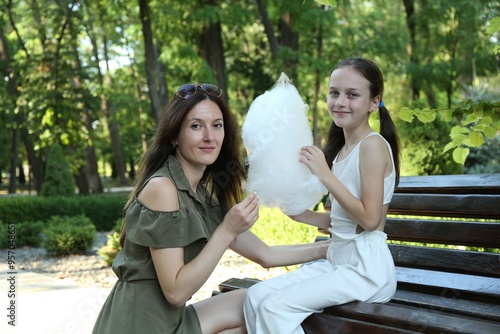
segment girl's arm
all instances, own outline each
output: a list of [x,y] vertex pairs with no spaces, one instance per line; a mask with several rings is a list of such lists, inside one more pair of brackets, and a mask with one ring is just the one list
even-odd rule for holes
[[295,221],[303,223],[323,229],[328,229],[330,225],[330,213],[326,212],[320,212],[309,210],[308,210],[296,215],[287,215]]
[[[258,199],[255,194],[251,194],[246,198],[229,210],[222,222],[208,241],[202,251],[190,263],[184,263],[184,253],[183,248],[150,248],[151,255],[162,291],[170,304],[177,307],[183,306],[190,297],[206,282],[226,250],[237,235],[245,231],[253,225],[258,217]],[[139,196],[142,203],[151,209],[161,211],[172,211],[180,209],[177,197],[177,190],[171,181],[167,178],[154,178],[148,182]]]
[[314,260],[325,258],[327,249],[331,241],[324,241],[304,244],[277,246],[269,246],[250,231],[246,231],[236,237],[230,246],[231,249],[250,260],[257,263],[266,268],[299,264]]
[[353,196],[350,192],[329,169],[322,152],[317,147],[311,146],[304,147],[301,151],[301,161],[308,166],[312,173],[318,176],[321,181],[343,209],[365,230],[372,231],[378,228],[383,220],[383,196],[384,176],[389,174],[392,169],[392,165],[387,146],[383,140],[377,136],[373,136],[361,141],[360,152],[361,196],[360,200]]

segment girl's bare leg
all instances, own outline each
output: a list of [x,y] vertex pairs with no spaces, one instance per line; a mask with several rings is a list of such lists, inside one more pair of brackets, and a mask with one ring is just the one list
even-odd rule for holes
[[217,333],[232,334],[246,333],[246,330],[243,313],[243,304],[246,293],[245,288],[233,291],[224,293],[193,304],[199,319],[202,331],[205,334],[213,334]]

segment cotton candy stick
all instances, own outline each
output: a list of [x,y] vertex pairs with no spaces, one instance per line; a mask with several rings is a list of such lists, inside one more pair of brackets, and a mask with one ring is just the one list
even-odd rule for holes
[[327,192],[326,189],[315,175],[311,173],[307,167],[299,161],[300,147],[313,144],[312,132],[307,117],[308,107],[286,74],[282,73],[275,86],[270,90],[257,97],[252,103],[248,111],[242,130],[243,143],[247,151],[249,168],[248,173],[247,191],[257,193],[263,206],[278,207],[286,214],[292,215],[300,213],[316,205]]

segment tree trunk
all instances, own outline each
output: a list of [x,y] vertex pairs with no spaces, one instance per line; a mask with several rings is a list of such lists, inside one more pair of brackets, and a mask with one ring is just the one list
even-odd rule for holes
[[77,186],[79,195],[87,195],[90,193],[88,180],[87,179],[87,169],[85,165],[79,167],[77,172],[74,177],[76,186]]
[[277,39],[275,36],[274,29],[272,23],[269,19],[266,7],[262,4],[262,0],[255,0],[258,10],[260,16],[262,21],[269,44],[271,53],[273,59],[276,60],[278,56],[279,44]]
[[[85,172],[84,177],[77,177],[77,184],[80,194],[97,193],[103,193],[103,186],[98,171],[98,165],[94,145],[94,131],[92,125],[92,119],[90,109],[91,109],[86,100],[82,98],[84,102],[82,113],[82,129],[84,133],[87,133],[88,138],[85,138],[84,149],[84,156],[85,164],[84,168],[79,168],[79,172]],[[80,77],[75,77],[73,81],[74,86],[79,90],[82,88]],[[80,60],[76,53],[75,58],[77,62],[78,72],[82,73],[82,68]]]
[[[119,185],[123,186],[128,185],[126,175],[126,168],[123,157],[121,149],[121,143],[119,135],[118,126],[115,122],[109,122],[108,128],[110,132],[111,141],[113,150],[115,157],[116,166],[119,180]],[[112,109],[109,105],[107,109]],[[114,105],[112,108],[114,114]],[[107,101],[102,101],[105,103]]]
[[11,148],[12,155],[10,173],[8,192],[10,194],[14,194],[16,193],[17,183],[17,168],[18,164],[19,146],[19,129],[16,127],[13,131],[12,136],[13,134],[12,143],[12,150]]
[[40,193],[43,180],[42,176],[43,172],[42,158],[36,155],[36,151],[35,151],[33,142],[29,134],[29,130],[22,126],[21,131],[21,138],[24,144],[27,154],[28,162],[31,167],[31,172],[33,175],[33,179],[36,193]]
[[[126,169],[121,148],[121,141],[119,135],[118,126],[114,120],[115,106],[107,97],[105,94],[101,94],[101,108],[107,120],[110,137],[116,170],[120,185],[127,185]],[[92,47],[92,52],[95,59],[94,65],[98,74],[99,85],[104,88],[106,85],[111,89],[113,84],[112,79],[109,75],[104,76],[101,70],[100,63],[100,54],[97,39],[94,33],[94,28],[91,20],[87,24],[88,33]],[[90,172],[88,181],[91,191],[101,192],[103,187],[101,181],[95,178],[99,177],[97,160],[94,149],[90,150],[87,146],[85,154],[87,160],[91,166],[95,166],[96,174]],[[102,33],[104,60],[109,74],[109,60],[107,46],[107,37],[103,31]],[[86,117],[90,123],[90,110],[86,109]],[[86,127],[92,127],[89,122]]]
[[[407,48],[407,53],[409,58],[410,64],[414,67],[418,64],[418,60],[415,53],[416,43],[416,20],[415,13],[414,0],[403,0],[404,5],[406,13],[406,24],[409,34],[410,38],[410,42]],[[410,78],[411,82],[412,100],[414,101],[418,99],[419,95],[419,89],[418,84],[413,74]]]
[[287,57],[283,60],[283,64],[284,70],[289,76],[292,80],[297,78],[297,71],[298,59],[296,54],[299,48],[299,38],[298,33],[293,31],[293,23],[292,14],[289,12],[284,13],[280,22],[280,29],[282,42],[280,44],[284,47],[288,47],[292,51],[291,56]]
[[[108,128],[110,132],[112,147],[115,159],[119,182],[119,185],[123,186],[127,185],[126,168],[121,148],[121,141],[120,139],[118,125],[114,119],[115,111],[115,104],[108,100],[106,95],[102,94],[101,97],[101,107],[105,114],[108,122]],[[103,36],[104,40],[104,52],[105,62],[108,73],[105,77],[103,84],[108,87],[113,88],[112,79],[109,74],[109,59],[107,49],[107,45],[106,36]]]
[[166,79],[165,67],[161,61],[159,60],[162,51],[161,44],[158,39],[155,45],[155,58],[156,58],[159,87],[159,96],[162,110],[163,106],[167,104],[169,100],[168,91],[168,87]]
[[[228,96],[226,78],[226,67],[224,53],[224,48],[221,33],[221,28],[220,21],[216,23],[211,23],[207,26],[203,27],[200,38],[200,51],[201,57],[205,59],[211,68],[218,85],[224,91],[223,97],[228,103]],[[207,2],[211,5],[216,6],[218,1],[214,0],[210,0]]]
[[[144,113],[142,106],[142,103],[139,102],[143,100],[143,93],[141,83],[137,69],[138,67],[135,57],[132,56],[128,50],[132,49],[129,43],[125,34],[122,34],[122,37],[125,41],[126,48],[128,56],[131,62],[130,68],[132,72],[134,78],[136,94],[137,101],[139,101],[138,106],[138,111],[137,109],[139,123],[141,131],[141,143],[143,152],[146,152],[148,143],[147,144],[148,137],[146,133],[145,123],[143,115]],[[165,79],[165,89],[167,92],[167,85]],[[166,97],[168,102],[168,94]],[[123,32],[126,29],[122,29]],[[129,173],[129,179],[131,176]],[[166,76],[163,74],[164,78]]]
[[[10,64],[10,58],[9,51],[3,28],[3,22],[0,22],[0,59],[4,63],[3,70],[4,68],[3,74],[4,78],[7,78],[7,90],[12,100],[12,107],[16,106],[16,101],[19,94],[18,93],[16,81],[16,76]],[[10,173],[8,192],[10,194],[15,194],[17,185],[16,173],[19,157],[19,129],[23,124],[21,121],[22,117],[20,113],[15,117],[16,123],[12,133],[12,142],[11,151],[12,155]]]
[[153,114],[155,115],[157,121],[159,121],[161,113],[161,105],[158,93],[158,88],[156,76],[157,62],[153,40],[153,36],[151,28],[151,21],[149,9],[148,0],[138,0],[140,12],[140,22],[141,20],[143,34],[145,51],[146,69],[146,75]]
[[[313,142],[316,146],[320,145],[318,137],[318,130],[317,126],[318,120],[318,106],[319,92],[321,88],[321,82],[322,74],[319,69],[315,69],[315,76],[313,96]],[[323,25],[320,19],[318,28],[317,39],[317,58],[322,60],[323,54]]]

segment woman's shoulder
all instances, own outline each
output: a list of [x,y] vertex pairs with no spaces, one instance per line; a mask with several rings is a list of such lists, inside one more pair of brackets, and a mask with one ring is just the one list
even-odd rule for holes
[[150,210],[167,212],[179,210],[178,194],[177,196],[178,189],[170,178],[162,176],[158,176],[150,179],[143,188],[138,196],[139,201]]

